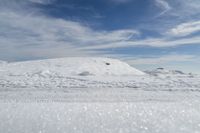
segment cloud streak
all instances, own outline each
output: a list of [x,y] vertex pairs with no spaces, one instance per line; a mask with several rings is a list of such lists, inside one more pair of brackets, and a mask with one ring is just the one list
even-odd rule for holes
[[0,39],[1,46],[0,55],[5,56],[12,53],[14,57],[8,57],[11,59],[17,56],[32,56],[38,58],[44,58],[66,56],[89,56],[94,54],[98,54],[95,50],[112,48],[129,47],[144,46],[159,47],[171,47],[183,45],[196,44],[200,44],[200,38],[199,36],[187,38],[174,39],[173,37],[180,36],[185,36],[190,34],[199,30],[199,21],[195,22],[190,22],[181,24],[167,31],[167,36],[160,38],[152,38],[140,40],[136,39],[141,33],[138,31],[130,29],[124,29],[112,31],[95,31],[89,27],[79,22],[69,21],[70,20],[57,19],[45,16],[41,14],[33,15],[25,15],[22,13],[10,11],[2,11],[0,14],[0,25],[1,29],[0,34],[1,34]]
[[165,38],[153,38],[141,40],[130,40],[126,41],[114,42],[102,45],[87,46],[82,48],[82,49],[89,50],[101,49],[116,48],[130,47],[145,46],[155,47],[159,48],[168,47],[173,47],[177,46],[186,45],[197,44],[197,46],[200,42],[200,38],[198,35],[197,37],[185,38],[178,39],[172,40]]
[[163,15],[168,12],[168,11],[172,9],[172,8],[167,1],[163,0],[155,0],[156,5],[163,10],[161,11],[163,12],[159,13],[160,14],[155,17],[159,17]]
[[142,58],[143,57],[133,58],[127,58],[123,59],[126,60],[129,64],[136,65],[141,64],[139,65],[143,64],[146,65],[150,65],[154,64],[154,65],[158,64],[162,64],[172,62],[181,62],[190,61],[194,61],[196,57],[193,55],[180,55],[172,54],[170,55],[163,55],[159,57],[158,56],[154,57]]
[[[79,22],[74,22],[74,21],[52,18],[39,13],[35,14],[27,14],[24,12],[19,12],[11,10],[1,10],[0,15],[0,25],[1,29],[0,34],[0,41],[1,47],[0,52],[0,56],[9,59],[7,60],[12,60],[15,58],[23,56],[31,56],[34,58],[45,58],[67,56],[87,56],[92,55],[97,52],[80,50],[79,47],[82,47],[90,45],[97,45],[109,43],[113,42],[124,41],[128,40],[133,37],[139,35],[139,32],[135,30],[127,30],[125,29],[113,31],[95,31],[89,27]],[[9,56],[12,55],[12,57]]]
[[199,32],[200,30],[200,21],[193,21],[189,22],[183,23],[173,28],[166,33],[169,35],[176,36],[180,37],[179,36],[181,37],[189,35],[193,33]]

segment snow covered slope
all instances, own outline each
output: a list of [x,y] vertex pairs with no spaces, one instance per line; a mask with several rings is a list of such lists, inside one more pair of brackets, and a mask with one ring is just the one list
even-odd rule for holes
[[14,75],[32,75],[49,76],[53,76],[57,75],[64,76],[73,76],[77,75],[81,76],[96,75],[94,76],[107,75],[116,75],[120,76],[127,75],[144,75],[144,73],[132,67],[125,63],[115,59],[103,58],[88,58],[75,57],[71,58],[68,58],[52,59],[33,61],[19,62],[15,63],[11,63],[7,64],[4,68],[5,72]]
[[[20,62],[14,63],[8,63],[4,65],[0,65],[0,89],[16,89],[25,88],[29,90],[33,89],[46,90],[52,89],[50,90],[62,89],[69,92],[76,90],[77,91],[77,88],[85,88],[80,91],[89,91],[88,89],[92,89],[96,90],[100,89],[117,88],[128,88],[140,90],[148,90],[183,91],[200,91],[200,76],[198,75],[184,73],[180,71],[176,70],[168,70],[161,68],[151,71],[146,71],[146,74],[132,67],[125,63],[118,60],[105,58],[81,58],[75,57],[73,58],[67,58],[53,59],[33,61]],[[81,92],[75,92],[80,94]]]

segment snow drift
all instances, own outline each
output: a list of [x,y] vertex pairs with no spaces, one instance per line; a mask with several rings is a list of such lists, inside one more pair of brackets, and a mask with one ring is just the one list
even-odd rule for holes
[[50,59],[33,61],[29,61],[12,63],[8,63],[2,70],[13,75],[30,75],[51,76],[59,75],[68,76],[84,76],[93,75],[97,76],[106,75],[114,75],[118,76],[129,75],[144,75],[144,73],[130,66],[124,62],[120,61],[116,59],[104,58],[97,58],[83,57],[85,58],[77,57],[71,57],[73,58],[68,58]]

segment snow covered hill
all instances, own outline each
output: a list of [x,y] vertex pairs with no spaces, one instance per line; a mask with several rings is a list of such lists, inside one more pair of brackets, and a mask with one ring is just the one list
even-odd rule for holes
[[38,89],[42,90],[53,89],[59,88],[68,91],[73,88],[89,88],[87,89],[96,88],[129,88],[141,90],[177,90],[181,91],[190,90],[200,91],[200,76],[191,74],[184,73],[180,71],[176,70],[168,70],[161,68],[155,70],[143,72],[136,69],[121,61],[115,59],[103,58],[88,58],[75,57],[71,58],[49,59],[46,60],[30,61],[23,62],[7,63],[3,65],[0,65],[0,89],[14,89],[25,88],[29,90],[33,89]]
[[28,75],[53,76],[59,75],[62,76],[78,76],[76,75],[82,76],[86,76],[91,75],[96,76],[105,75],[103,76],[110,75],[116,76],[133,75],[144,75],[144,73],[136,69],[121,61],[115,59],[103,58],[88,58],[75,57],[71,58],[68,58],[52,59],[33,61],[20,62],[14,63],[10,63],[6,65],[3,69],[6,73],[9,73],[13,75]]
[[157,68],[157,69],[145,71],[145,73],[146,73],[153,76],[161,77],[165,76],[163,77],[173,77],[171,76],[175,77],[173,76],[184,77],[193,77],[198,76],[196,74],[188,73],[183,72],[179,70],[170,70],[163,68]]

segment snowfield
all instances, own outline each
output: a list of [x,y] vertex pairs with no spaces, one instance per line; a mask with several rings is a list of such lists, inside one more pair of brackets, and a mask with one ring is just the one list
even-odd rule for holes
[[64,133],[68,132],[73,133],[96,133],[100,132],[109,133],[176,133],[200,132],[200,76],[195,74],[185,73],[178,70],[167,70],[163,68],[143,72],[134,68],[123,62],[115,59],[103,58],[84,58],[75,57],[71,58],[51,59],[44,60],[8,63],[0,60],[0,133]]

